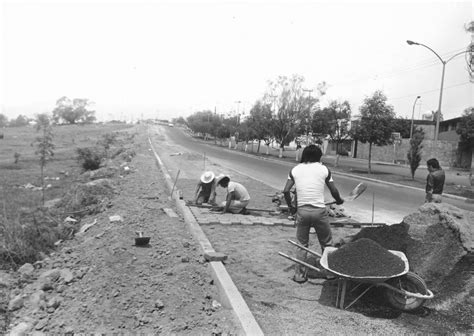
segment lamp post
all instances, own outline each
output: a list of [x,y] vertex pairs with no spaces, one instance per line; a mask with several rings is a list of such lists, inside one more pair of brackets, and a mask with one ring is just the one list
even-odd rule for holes
[[415,107],[417,100],[421,98],[421,96],[417,96],[414,102],[413,106],[411,122],[410,134],[410,138],[411,140],[413,135],[414,121],[414,113]]
[[428,49],[435,54],[442,64],[442,73],[440,91],[439,101],[438,105],[438,109],[436,113],[436,117],[435,136],[434,140],[436,141],[438,140],[439,130],[440,116],[441,112],[442,100],[444,81],[446,64],[450,61],[455,57],[462,54],[469,52],[468,50],[467,50],[457,53],[446,60],[444,60],[431,48],[421,43],[416,42],[409,40],[406,41],[408,45],[417,45],[422,46]]

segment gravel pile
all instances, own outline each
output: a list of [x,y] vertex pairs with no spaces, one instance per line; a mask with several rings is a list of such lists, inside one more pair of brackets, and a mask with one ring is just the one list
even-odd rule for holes
[[331,270],[354,277],[377,277],[392,276],[401,273],[405,268],[403,260],[386,249],[374,241],[370,239],[363,238],[345,245],[328,255],[328,264]]

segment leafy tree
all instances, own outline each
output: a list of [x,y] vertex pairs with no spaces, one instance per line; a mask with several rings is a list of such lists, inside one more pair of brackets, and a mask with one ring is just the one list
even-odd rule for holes
[[337,168],[341,151],[340,144],[343,140],[348,138],[350,134],[349,129],[351,114],[351,108],[348,101],[343,102],[331,101],[327,107],[316,112],[313,117],[312,127],[313,133],[328,135],[332,141],[336,143],[336,160],[335,165]]
[[465,109],[463,113],[461,121],[456,130],[457,134],[460,134],[461,145],[467,147],[474,148],[474,107],[470,107]]
[[372,145],[382,146],[391,143],[392,123],[395,115],[393,106],[387,104],[387,98],[382,91],[377,91],[370,97],[366,97],[360,109],[360,119],[357,124],[357,126],[353,132],[353,137],[363,143],[369,143],[368,173],[371,174],[371,163]]
[[40,169],[41,173],[42,199],[42,203],[44,207],[45,197],[44,173],[44,169],[47,162],[51,160],[54,155],[53,133],[52,131],[51,120],[47,114],[40,114],[36,116],[36,128],[37,132],[41,132],[41,135],[36,138],[34,144],[36,145],[36,149],[35,154],[39,156]]
[[12,127],[19,127],[28,125],[29,121],[29,120],[27,117],[22,115],[18,115],[16,119],[14,119],[10,120],[9,126]]
[[401,118],[397,118],[393,119],[392,124],[392,132],[399,132],[402,139],[403,138],[409,138],[410,136],[411,123],[411,119]]
[[[280,152],[279,156],[282,157],[282,152],[285,145],[295,138],[301,125],[301,121],[306,119],[304,117],[311,113],[311,109],[316,101],[305,94],[303,86],[304,82],[304,77],[299,75],[294,75],[289,78],[285,76],[279,76],[275,82],[269,82],[269,93],[265,95],[264,100],[275,104],[274,108],[272,128],[274,138],[280,147]],[[317,97],[322,96],[325,92],[325,85],[323,84],[318,87]]]
[[1,114],[0,115],[0,127],[6,127],[8,124],[8,119],[5,115]]
[[[259,153],[260,147],[260,143],[262,140],[269,145],[272,139],[272,131],[271,133],[272,125],[272,113],[270,104],[266,104],[259,100],[254,105],[251,109],[249,118],[247,119],[250,124],[250,128],[253,128],[255,138],[253,139],[258,140],[257,154]],[[268,153],[268,145],[267,147],[267,155]]]
[[421,154],[423,146],[422,143],[424,139],[425,134],[422,128],[415,127],[412,137],[410,140],[410,147],[407,156],[408,161],[409,161],[412,179],[414,180],[414,177],[416,170],[419,166],[421,159]]
[[89,110],[87,109],[93,103],[87,99],[76,98],[71,101],[68,97],[64,96],[56,101],[56,107],[53,111],[53,119],[55,123],[65,122],[70,124],[85,123],[91,123],[96,120],[95,111]]

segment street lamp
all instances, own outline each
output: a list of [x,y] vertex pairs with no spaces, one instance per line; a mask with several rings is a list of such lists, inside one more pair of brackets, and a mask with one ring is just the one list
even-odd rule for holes
[[421,43],[416,42],[409,40],[406,41],[408,45],[417,45],[422,46],[428,49],[435,54],[442,64],[442,72],[441,83],[439,100],[438,109],[436,113],[436,119],[435,136],[434,140],[436,141],[438,140],[439,130],[440,116],[441,112],[442,100],[443,89],[446,64],[450,61],[455,57],[462,54],[469,52],[470,51],[464,51],[457,53],[446,60],[444,60],[431,48]]
[[421,98],[421,96],[417,96],[414,102],[413,106],[411,122],[410,134],[410,138],[411,140],[413,135],[414,121],[414,113],[415,107],[417,100]]

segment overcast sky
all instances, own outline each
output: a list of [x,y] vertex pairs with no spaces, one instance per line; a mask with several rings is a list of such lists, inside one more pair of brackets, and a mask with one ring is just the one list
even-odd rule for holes
[[[411,118],[413,104],[417,95],[422,96],[415,108],[415,119],[427,111],[438,109],[442,64],[427,48],[406,45],[408,39],[431,46],[444,60],[466,48],[472,39],[464,27],[473,17],[472,1],[258,1],[225,0],[215,1],[43,1],[1,0],[0,18],[1,37],[0,96],[1,112],[11,119],[22,113],[31,117],[36,113],[52,111],[59,97],[92,99],[99,120],[118,118],[124,119],[185,117],[195,111],[208,109],[223,113],[231,111],[247,112],[258,98],[262,97],[268,81],[282,75],[298,74],[305,77],[307,89],[314,89],[319,82],[327,81],[329,89],[323,103],[330,99],[349,100],[355,115],[364,98],[379,89],[384,91],[398,116]],[[473,85],[469,81],[464,55],[447,63],[442,110],[445,119],[460,116],[464,109],[473,105]]]

